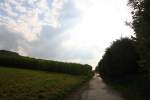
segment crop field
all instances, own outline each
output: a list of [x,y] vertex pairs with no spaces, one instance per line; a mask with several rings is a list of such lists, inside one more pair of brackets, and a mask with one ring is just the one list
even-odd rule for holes
[[40,71],[29,70],[21,69],[14,68],[0,67],[0,100],[58,100],[73,89],[77,87],[84,81],[84,77],[82,76],[77,76],[65,74],[56,73]]

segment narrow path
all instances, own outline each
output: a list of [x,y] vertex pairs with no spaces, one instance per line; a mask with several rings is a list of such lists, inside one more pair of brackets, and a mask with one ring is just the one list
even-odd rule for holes
[[97,76],[99,75],[95,75],[91,81],[85,86],[83,87],[78,91],[72,94],[64,100],[126,100],[124,99],[119,95],[120,94],[110,88],[102,81],[100,77]]

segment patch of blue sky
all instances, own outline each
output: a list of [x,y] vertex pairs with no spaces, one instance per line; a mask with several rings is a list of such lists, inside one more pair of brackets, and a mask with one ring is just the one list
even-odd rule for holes
[[52,6],[52,2],[55,0],[48,0],[48,6],[51,7]]
[[36,8],[36,4],[35,6],[36,2],[37,1],[33,1],[33,3],[30,2],[30,0],[26,0],[22,5],[22,6],[26,7],[27,10],[31,10]]
[[42,31],[41,31],[43,39],[44,38],[49,39],[53,38],[57,36],[61,33],[62,33],[62,30],[64,29],[59,29],[59,30],[55,28],[50,27],[52,26],[44,25]]
[[0,10],[0,16],[3,17],[8,15],[1,9]]
[[4,0],[0,0],[0,3],[4,3],[6,1]]

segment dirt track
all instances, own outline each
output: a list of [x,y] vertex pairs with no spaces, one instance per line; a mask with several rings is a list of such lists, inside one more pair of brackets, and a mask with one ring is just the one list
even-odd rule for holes
[[97,76],[99,75],[95,75],[91,81],[85,86],[83,87],[78,91],[77,91],[69,96],[70,97],[68,97],[64,100],[126,100],[122,98],[117,92],[113,90],[109,87],[102,81],[100,77]]

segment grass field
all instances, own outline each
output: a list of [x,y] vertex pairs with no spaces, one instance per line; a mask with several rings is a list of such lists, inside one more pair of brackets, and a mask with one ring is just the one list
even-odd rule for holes
[[12,68],[0,67],[0,100],[57,100],[74,88],[80,85],[84,80],[85,79],[81,76],[75,76],[66,74],[54,73],[50,73],[41,71],[37,71],[20,69]]

